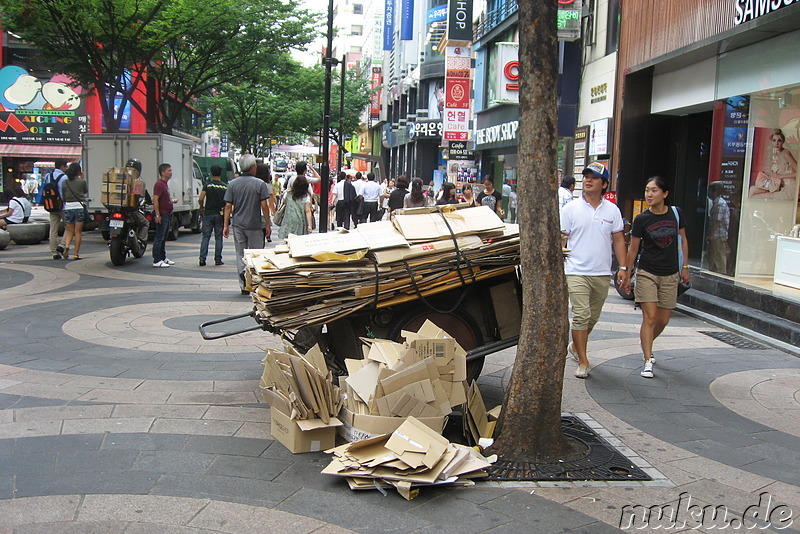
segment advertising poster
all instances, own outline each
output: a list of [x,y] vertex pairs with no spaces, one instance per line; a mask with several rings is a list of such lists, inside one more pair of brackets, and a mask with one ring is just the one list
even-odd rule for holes
[[444,79],[439,79],[429,81],[428,116],[429,119],[440,119],[443,113],[445,101],[445,96]]
[[89,121],[84,109],[81,87],[74,86],[71,78],[61,74],[56,74],[49,78],[38,78],[21,67],[10,65],[0,68],[0,142],[23,143],[54,143],[77,144],[81,142],[80,135],[89,131]]
[[753,143],[753,151],[750,178],[750,185],[748,195],[751,198],[794,201],[796,188],[797,164],[796,158],[786,143],[786,138],[781,129],[777,128],[754,128]]
[[382,71],[380,67],[372,67],[371,86],[372,92],[370,98],[370,119],[380,119],[381,99]]

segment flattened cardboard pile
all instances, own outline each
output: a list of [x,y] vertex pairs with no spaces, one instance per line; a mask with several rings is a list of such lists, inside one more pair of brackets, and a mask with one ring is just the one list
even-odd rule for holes
[[328,369],[323,355],[318,346],[313,347],[305,355],[301,355],[291,347],[287,346],[285,351],[268,349],[263,364],[264,368],[260,386],[265,400],[272,408],[272,435],[293,452],[305,452],[318,451],[332,446],[335,440],[335,427],[342,425],[341,421],[336,417],[342,407],[343,397],[340,388],[334,385],[332,373]]
[[288,237],[286,246],[266,250],[245,250],[248,282],[257,311],[257,319],[284,330],[292,330],[305,326],[325,323],[367,306],[385,307],[431,295],[511,272],[519,263],[519,229],[517,225],[504,224],[489,207],[481,206],[442,212],[423,208],[395,216],[393,220],[358,225],[356,230]]
[[413,417],[409,417],[394,432],[370,439],[340,446],[328,451],[335,456],[322,473],[346,478],[351,490],[377,489],[383,491],[383,487],[395,487],[405,499],[410,500],[417,496],[420,486],[441,485],[473,485],[472,479],[486,476],[485,469],[495,461],[497,457],[485,458],[476,451],[468,447],[452,443]]
[[389,432],[402,423],[402,417],[414,416],[436,432],[441,432],[451,408],[466,403],[466,351],[452,338],[430,321],[426,321],[417,332],[401,332],[407,342],[403,344],[377,339],[362,339],[366,343],[364,359],[345,359],[349,376],[343,380],[345,392],[345,404],[341,414],[345,424],[340,431],[344,438],[351,441]]

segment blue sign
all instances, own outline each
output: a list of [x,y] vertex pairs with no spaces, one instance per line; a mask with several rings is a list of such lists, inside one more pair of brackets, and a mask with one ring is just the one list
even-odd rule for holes
[[427,11],[426,24],[429,25],[435,22],[443,21],[447,19],[448,7],[446,4],[441,6],[433,7]]
[[414,6],[414,0],[402,0],[401,17],[401,32],[400,36],[401,40],[413,40]]
[[385,14],[384,19],[383,42],[383,50],[393,50],[394,32],[395,4],[395,0],[385,0]]

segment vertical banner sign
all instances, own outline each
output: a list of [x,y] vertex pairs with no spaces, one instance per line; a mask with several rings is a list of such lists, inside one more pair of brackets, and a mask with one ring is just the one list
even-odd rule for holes
[[413,40],[414,10],[414,0],[401,0],[401,23],[400,40]]
[[385,0],[385,12],[383,28],[383,50],[388,51],[393,50],[394,38],[394,30],[395,8],[395,0]]
[[443,140],[464,141],[469,140],[469,125],[471,118],[471,47],[447,47],[445,61],[445,96],[443,126]]
[[382,72],[381,67],[372,67],[371,88],[370,119],[378,119],[380,116],[381,102],[381,98]]
[[467,41],[472,42],[473,38],[472,26],[473,14],[473,0],[449,0],[448,7],[448,40],[453,41]]

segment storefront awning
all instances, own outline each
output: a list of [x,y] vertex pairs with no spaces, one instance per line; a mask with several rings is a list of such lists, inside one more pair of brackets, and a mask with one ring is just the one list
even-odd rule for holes
[[23,144],[14,143],[12,144],[0,144],[0,157],[20,157],[33,156],[76,158],[81,157],[81,145],[45,145]]

